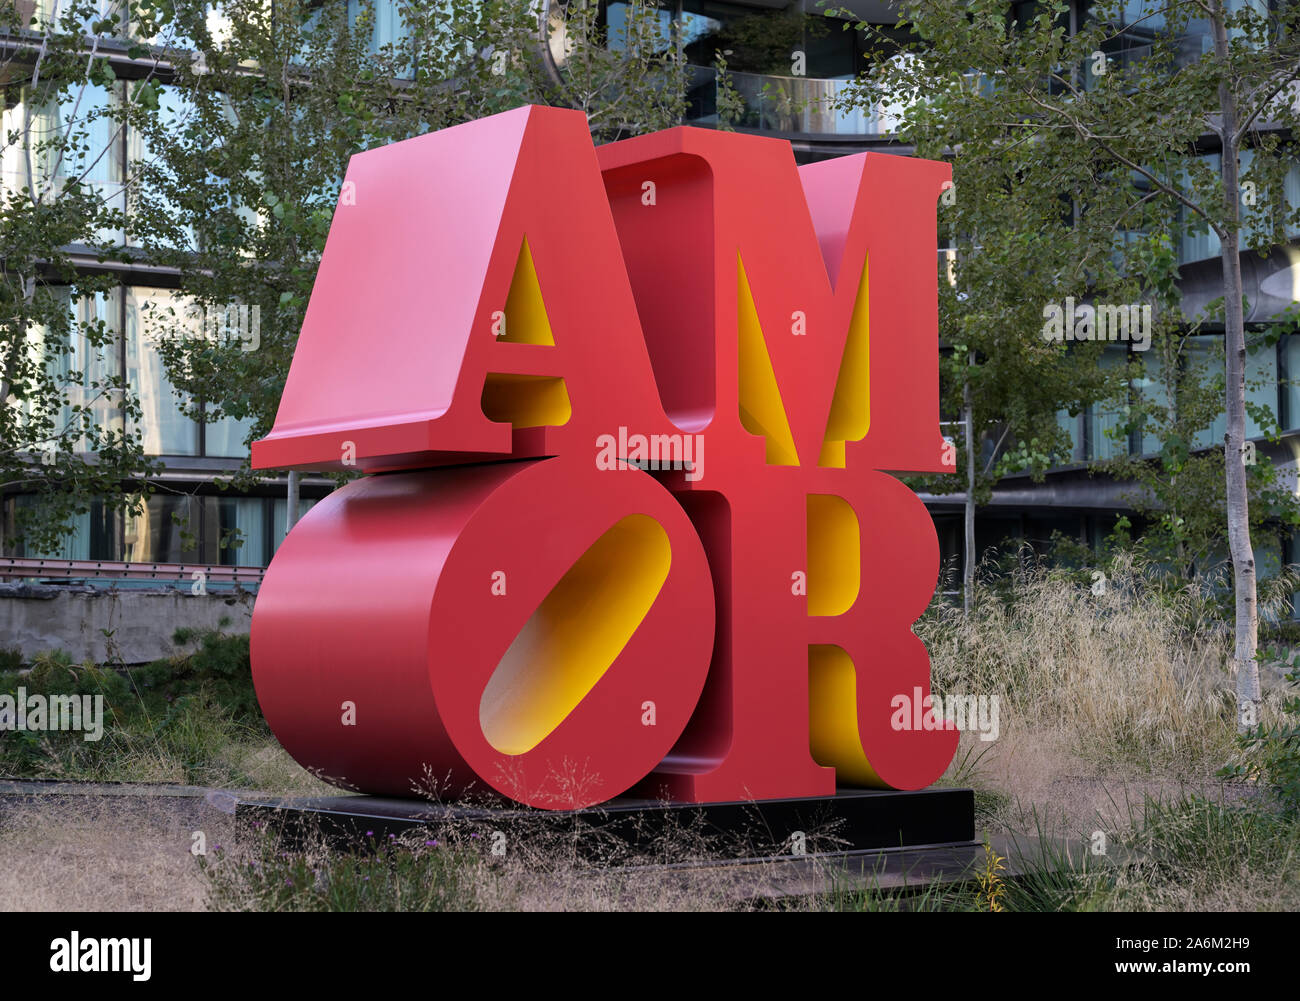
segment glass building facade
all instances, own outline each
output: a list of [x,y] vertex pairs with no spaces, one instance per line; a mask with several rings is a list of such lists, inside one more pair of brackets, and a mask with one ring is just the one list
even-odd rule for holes
[[[70,387],[62,420],[69,420],[73,405],[91,405],[96,424],[121,428],[124,423],[116,396],[93,390],[94,383],[121,374],[140,407],[140,417],[129,429],[140,433],[145,452],[165,463],[158,491],[135,518],[115,513],[96,503],[82,516],[57,551],[33,552],[20,544],[5,546],[5,555],[84,560],[124,560],[134,562],[198,562],[215,565],[265,565],[285,534],[286,504],[284,497],[239,497],[219,495],[212,485],[216,476],[237,469],[247,457],[251,423],[224,416],[211,422],[203,419],[205,404],[180,395],[168,377],[157,343],[159,325],[150,322],[150,313],[169,308],[181,311],[185,305],[172,289],[125,284],[106,294],[67,302],[69,310],[80,323],[98,320],[111,335],[105,344],[91,345],[84,336],[74,334],[73,351],[55,356],[64,373],[79,373],[78,385]],[[3,500],[6,525],[17,507],[32,500],[15,494]],[[34,347],[40,351],[43,332],[33,331]],[[316,502],[307,497],[301,501],[300,514]]]

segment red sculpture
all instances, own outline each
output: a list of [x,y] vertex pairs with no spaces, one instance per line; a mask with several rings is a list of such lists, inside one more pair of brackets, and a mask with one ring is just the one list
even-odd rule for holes
[[355,469],[368,474],[316,504],[284,541],[262,583],[252,622],[253,676],[266,718],[291,755],[338,783],[369,792],[405,795],[428,774],[455,793],[479,781],[522,803],[559,810],[587,806],[629,791],[696,802],[830,795],[841,784],[920,789],[944,772],[958,735],[926,714],[926,727],[891,728],[896,698],[929,697],[929,655],[910,627],[932,596],[938,573],[938,543],[925,506],[889,472],[946,470],[938,422],[936,202],[951,173],[946,163],[868,153],[798,168],[786,141],[683,127],[594,149],[581,112],[528,107],[353,156],[273,431],[252,447],[256,468]]

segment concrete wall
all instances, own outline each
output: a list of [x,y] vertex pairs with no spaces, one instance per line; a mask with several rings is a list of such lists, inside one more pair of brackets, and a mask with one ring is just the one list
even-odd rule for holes
[[[170,637],[177,628],[216,629],[235,634],[249,631],[254,594],[240,590],[210,590],[206,595],[192,595],[187,587],[172,589],[121,589],[18,584],[0,584],[0,647],[21,649],[27,663],[38,653],[55,649],[66,651],[75,662],[119,660],[128,664],[146,663],[178,652]],[[222,618],[230,619],[227,625],[219,626]]]

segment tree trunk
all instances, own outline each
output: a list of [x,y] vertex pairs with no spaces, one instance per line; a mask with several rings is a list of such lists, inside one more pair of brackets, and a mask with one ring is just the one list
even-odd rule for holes
[[[1247,732],[1259,723],[1261,701],[1258,665],[1256,661],[1258,618],[1256,570],[1249,530],[1249,510],[1245,460],[1244,368],[1246,356],[1244,332],[1243,287],[1239,243],[1240,204],[1236,97],[1226,76],[1219,82],[1219,100],[1223,141],[1221,174],[1225,223],[1221,239],[1221,255],[1224,280],[1226,411],[1225,464],[1228,539],[1233,566],[1235,603],[1235,632],[1234,667],[1238,708],[1238,731]],[[1229,53],[1222,0],[1210,0],[1211,27],[1216,57],[1226,65]]]
[[968,359],[967,375],[963,385],[963,418],[967,457],[967,478],[964,516],[963,610],[968,615],[971,609],[974,585],[975,551],[975,472],[976,466],[973,413],[969,380],[969,367],[974,361],[973,351]]

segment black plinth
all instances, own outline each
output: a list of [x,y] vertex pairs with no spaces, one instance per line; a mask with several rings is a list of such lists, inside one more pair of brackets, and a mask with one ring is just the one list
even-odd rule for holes
[[709,845],[713,858],[769,857],[794,854],[828,854],[975,843],[974,797],[971,789],[942,788],[914,791],[848,790],[826,797],[702,804],[669,804],[643,799],[619,799],[580,811],[540,811],[508,805],[493,807],[435,804],[419,800],[350,795],[304,799],[240,800],[236,806],[236,820],[265,823],[288,836],[314,829],[330,838],[361,845],[379,843],[417,828],[454,824],[488,840],[495,831],[539,823],[554,831],[572,831],[584,854],[610,857],[609,846],[616,843],[635,856],[655,851],[655,845],[674,831],[691,831]]

